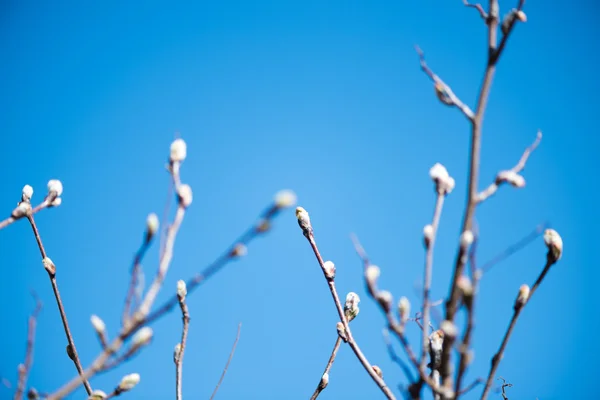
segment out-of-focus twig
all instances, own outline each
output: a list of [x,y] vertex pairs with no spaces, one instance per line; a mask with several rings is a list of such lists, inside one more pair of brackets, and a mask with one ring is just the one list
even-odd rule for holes
[[35,292],[31,292],[36,302],[36,305],[34,310],[30,316],[28,322],[28,327],[26,351],[24,363],[19,365],[18,370],[18,382],[16,392],[14,398],[16,400],[21,400],[25,391],[28,377],[32,367],[33,363],[35,340],[35,335],[38,316],[42,308],[42,304]]
[[228,370],[228,368],[233,358],[237,345],[239,341],[241,330],[241,321],[238,325],[236,337],[231,350],[227,361],[219,380],[212,394],[211,395],[210,400],[213,400],[217,393],[223,381]]

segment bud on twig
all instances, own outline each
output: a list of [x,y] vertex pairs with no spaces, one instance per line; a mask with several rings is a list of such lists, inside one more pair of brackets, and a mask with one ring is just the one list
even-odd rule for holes
[[153,336],[153,332],[152,328],[146,326],[137,331],[132,340],[132,347],[136,348],[148,344],[151,340]]
[[400,319],[401,323],[404,324],[406,323],[409,317],[410,313],[410,303],[406,296],[402,296],[399,301],[398,304],[398,312]]
[[323,265],[323,269],[326,277],[328,280],[332,280],[335,278],[335,274],[336,270],[334,263],[331,261],[325,261]]
[[346,297],[346,299],[344,307],[344,311],[346,318],[349,322],[353,320],[359,313],[359,309],[358,305],[360,301],[359,296],[353,292],[349,292]]
[[242,257],[246,255],[247,253],[247,248],[244,244],[240,243],[239,243],[235,245],[231,252],[231,256],[235,258],[238,257]]
[[187,208],[191,205],[193,199],[193,195],[191,187],[187,184],[183,184],[178,187],[177,192],[179,203],[182,207]]
[[322,376],[321,380],[320,381],[319,386],[321,389],[325,389],[327,386],[329,382],[329,375],[326,371]]
[[473,284],[467,276],[463,275],[458,278],[457,282],[457,286],[462,296],[463,301],[467,308],[471,308],[474,292]]
[[94,329],[97,333],[99,335],[104,335],[106,329],[105,324],[101,318],[100,319],[97,315],[93,315],[90,317],[90,321]]
[[296,210],[296,215],[298,222],[299,225],[302,230],[303,234],[307,237],[312,233],[312,227],[309,215],[307,211],[302,207],[297,207]]
[[448,93],[445,86],[441,83],[436,81],[434,84],[434,87],[436,95],[441,102],[446,105],[451,106],[455,104],[454,102]]
[[175,346],[174,351],[174,353],[173,358],[175,363],[178,363],[180,359],[181,349],[182,348],[181,343],[179,343]]
[[496,184],[498,185],[502,183],[508,183],[514,187],[519,188],[523,188],[526,184],[525,180],[523,176],[511,170],[504,170],[506,171],[501,171],[497,174],[496,179]]
[[21,201],[17,206],[12,212],[11,215],[12,218],[17,219],[24,217],[30,213],[32,209],[30,202]]
[[147,216],[146,225],[146,242],[149,242],[151,240],[158,230],[159,226],[159,221],[158,216],[154,213],[152,213]]
[[448,320],[444,320],[440,325],[440,330],[444,333],[443,338],[447,338],[450,340],[454,340],[458,334],[458,330],[455,324],[452,322]]
[[461,234],[460,239],[460,244],[461,248],[466,250],[473,242],[474,240],[474,235],[471,230],[466,230]]
[[383,373],[380,367],[376,365],[373,365],[372,368],[375,373],[382,379],[383,379]]
[[48,191],[48,196],[54,199],[62,195],[63,190],[63,186],[60,180],[59,180],[54,179],[49,181],[47,185]]
[[48,257],[45,257],[42,261],[44,267],[47,272],[52,276],[54,276],[56,273],[56,269],[55,265],[52,260]]
[[136,373],[132,373],[123,377],[118,387],[119,392],[123,392],[128,391],[132,389],[139,383],[140,379],[140,375]]
[[386,313],[390,311],[392,307],[393,302],[393,298],[392,293],[386,290],[382,290],[377,292],[375,297],[378,302],[384,310]]
[[519,292],[517,298],[514,305],[514,309],[517,310],[524,306],[527,302],[529,298],[530,293],[530,289],[528,285],[524,284],[520,286]]
[[33,188],[29,185],[25,185],[22,190],[22,194],[21,201],[27,202],[31,202],[30,201],[33,195]]
[[100,390],[95,390],[89,395],[88,400],[103,400],[107,398],[107,394],[104,391]]
[[433,240],[434,232],[433,225],[429,224],[424,227],[423,232],[424,242],[427,249],[430,245],[431,241]]
[[180,279],[177,283],[177,294],[178,298],[182,300],[185,299],[185,298],[187,294],[187,287],[185,281],[181,280]]
[[449,174],[446,168],[440,163],[436,163],[430,170],[430,176],[436,185],[436,191],[440,194],[446,195],[451,193],[455,185],[455,181]]
[[340,338],[345,342],[347,342],[347,337],[345,328],[343,323],[341,322],[337,322],[336,326],[337,332]]
[[186,143],[183,139],[179,138],[172,142],[170,149],[170,159],[171,163],[178,162],[183,162],[187,155],[187,147]]
[[290,190],[280,190],[275,196],[275,206],[280,209],[292,207],[296,204],[297,198],[296,194]]
[[561,237],[558,232],[552,229],[546,229],[544,233],[544,241],[548,249],[548,260],[553,263],[557,262],[561,258],[563,249],[563,242]]
[[[365,279],[366,279],[369,291],[371,291],[371,288],[376,288],[377,284],[377,281],[380,275],[380,269],[378,266],[374,265],[369,265],[365,270]],[[375,293],[371,293],[372,296]]]

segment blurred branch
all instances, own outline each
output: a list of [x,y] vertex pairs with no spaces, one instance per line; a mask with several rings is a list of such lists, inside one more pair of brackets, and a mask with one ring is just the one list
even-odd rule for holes
[[335,269],[332,262],[330,268],[326,268],[325,263],[320,253],[315,239],[313,230],[308,213],[301,207],[297,207],[296,212],[297,220],[303,234],[307,239],[320,266],[327,283],[338,313],[340,320],[343,325],[345,340],[349,345],[367,372],[388,399],[395,399],[394,395],[383,379],[377,373],[364,355],[353,337],[345,312],[338,295],[334,280],[335,276]]
[[35,341],[35,335],[38,316],[42,308],[42,303],[34,292],[32,292],[36,305],[34,310],[30,316],[28,322],[28,327],[26,351],[24,363],[19,365],[18,370],[18,382],[16,392],[14,398],[16,400],[21,400],[25,391],[27,383],[27,380],[33,364],[34,349]]
[[383,330],[383,338],[389,355],[391,360],[397,364],[401,369],[409,382],[413,382],[415,378],[413,376],[408,365],[400,357],[396,352],[393,347],[392,343],[389,336],[389,331],[386,327]]
[[182,367],[184,354],[187,340],[190,318],[187,304],[186,304],[185,300],[187,293],[186,287],[184,281],[179,281],[178,284],[177,293],[182,314],[183,325],[181,342],[179,344],[174,359],[176,367],[176,400],[182,400]]
[[[19,209],[18,205],[11,214],[11,216],[0,222],[0,230],[4,228],[18,220],[27,216]],[[44,209],[53,206],[48,202],[46,198],[42,203],[35,207],[30,210],[31,215],[35,214]]]
[[482,19],[485,20],[489,17],[483,8],[482,5],[478,3],[476,4],[469,3],[468,0],[463,0],[463,2],[466,7],[470,7],[476,9],[479,13]]
[[213,400],[221,385],[228,370],[228,368],[233,358],[237,345],[238,344],[241,332],[241,327],[242,323],[240,322],[238,325],[236,337],[231,350],[227,361],[219,380],[209,400]]
[[335,344],[330,356],[328,362],[317,387],[314,392],[310,399],[310,400],[314,400],[318,398],[319,394],[327,387],[329,380],[329,373],[335,359],[342,340],[341,337],[337,335]]

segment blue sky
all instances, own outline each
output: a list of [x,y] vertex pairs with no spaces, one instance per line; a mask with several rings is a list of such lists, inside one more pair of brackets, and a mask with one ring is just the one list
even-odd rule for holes
[[[36,217],[48,252],[58,267],[58,282],[83,364],[91,362],[99,350],[89,319],[91,313],[103,317],[111,334],[117,333],[131,259],[142,237],[146,214],[162,211],[169,179],[164,169],[170,143],[177,133],[189,143],[181,178],[194,189],[194,200],[176,242],[175,256],[159,301],[175,291],[175,282],[199,271],[247,227],[279,189],[292,188],[311,215],[322,256],[336,262],[339,292],[355,291],[362,297],[360,316],[352,323],[354,335],[371,362],[380,366],[390,386],[407,383],[400,370],[389,359],[381,339],[382,315],[367,296],[349,234],[354,231],[382,271],[381,287],[417,302],[414,286],[421,281],[424,256],[420,235],[433,213],[434,195],[427,171],[436,162],[442,162],[458,182],[443,211],[435,257],[432,297],[446,296],[459,232],[466,191],[468,124],[459,111],[440,105],[426,76],[420,71],[413,44],[420,44],[431,66],[467,104],[474,104],[485,62],[485,27],[474,10],[464,8],[460,1],[281,1],[164,3],[78,2],[45,3],[4,1],[0,7],[0,113],[2,186],[0,208],[8,216],[26,183],[35,187],[34,203],[42,199],[48,179],[61,178],[65,188],[62,205]],[[593,49],[598,30],[591,1],[559,5],[533,1],[526,3],[527,23],[518,26],[500,63],[484,124],[480,188],[490,183],[498,170],[512,167],[540,128],[545,137],[524,171],[528,186],[520,190],[505,187],[477,210],[481,236],[478,258],[484,262],[545,220],[562,234],[566,251],[522,315],[498,373],[512,383],[511,399],[578,399],[592,392],[597,347],[587,338],[597,331],[595,227],[598,223],[595,155],[600,143],[596,133],[598,52]],[[184,397],[208,398],[218,380],[241,321],[241,339],[218,399],[307,398],[314,391],[335,340],[336,311],[316,262],[291,211],[277,219],[272,233],[251,245],[246,258],[231,265],[188,299],[192,319],[184,369]],[[0,231],[0,253],[3,261],[0,294],[3,352],[0,375],[15,382],[17,364],[24,358],[27,318],[34,306],[29,291],[34,288],[46,306],[39,317],[35,362],[29,383],[41,391],[52,391],[74,375],[56,306],[28,224],[21,222]],[[487,274],[481,283],[475,339],[476,354],[467,381],[483,376],[507,326],[516,292],[522,283],[532,284],[544,264],[545,248],[541,238]],[[175,312],[156,323],[154,344],[129,363],[92,381],[94,387],[109,391],[125,373],[140,372],[142,382],[128,398],[174,398],[173,346],[180,340],[180,315]],[[348,347],[341,348],[322,398],[373,399],[380,394]],[[148,277],[156,270],[156,247],[143,265]],[[414,347],[420,341],[417,327],[409,331]],[[502,15],[515,4],[501,0]],[[0,399],[11,393],[0,386]]]

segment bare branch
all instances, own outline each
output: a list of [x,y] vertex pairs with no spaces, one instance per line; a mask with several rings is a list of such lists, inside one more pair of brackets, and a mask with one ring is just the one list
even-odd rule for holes
[[499,380],[502,380],[503,382],[501,386],[501,392],[503,399],[504,400],[508,400],[508,398],[505,391],[507,387],[511,387],[514,386],[510,383],[507,383],[505,379],[501,377],[499,377]]
[[521,187],[525,185],[524,179],[518,174],[523,170],[530,155],[537,147],[542,139],[542,135],[541,131],[538,131],[535,141],[525,150],[518,163],[512,168],[506,171],[502,171],[498,173],[494,183],[491,184],[477,195],[477,204],[481,203],[496,193],[500,185],[504,183],[509,183],[516,187]]
[[[12,211],[11,216],[0,222],[0,230],[4,228],[22,218],[27,216],[19,212],[19,206]],[[30,212],[32,215],[46,208],[52,207],[49,201],[45,200],[37,206],[33,208]]]
[[457,393],[460,395],[464,395],[468,393],[475,388],[480,385],[484,383],[486,381],[482,378],[478,378],[475,380],[470,384],[464,388],[459,392]]
[[38,316],[42,308],[42,304],[35,293],[36,292],[31,292],[36,302],[36,305],[34,310],[30,316],[28,322],[28,328],[26,352],[24,363],[19,365],[18,372],[19,377],[16,392],[14,398],[16,400],[21,400],[25,391],[27,383],[27,380],[33,364],[33,360],[35,340],[35,335]]
[[450,87],[429,68],[425,60],[425,57],[423,52],[418,45],[414,47],[419,57],[421,69],[425,72],[434,83],[434,86],[438,99],[445,104],[451,106],[456,106],[471,122],[474,117],[472,110],[459,99],[454,93]]
[[476,4],[469,3],[468,0],[463,0],[463,2],[466,7],[470,7],[476,9],[479,13],[481,17],[483,20],[487,20],[488,16],[484,9],[483,9],[482,5],[478,3]]
[[408,365],[399,356],[394,349],[391,341],[389,335],[389,331],[386,327],[383,330],[383,338],[391,360],[397,364],[401,369],[409,382],[413,382],[414,378],[412,374]]
[[182,367],[184,354],[187,340],[190,318],[187,304],[186,304],[185,300],[187,293],[184,281],[179,281],[177,293],[182,314],[183,328],[181,341],[176,348],[176,353],[174,359],[176,367],[176,400],[182,400]]
[[238,325],[238,327],[236,337],[231,350],[227,361],[219,380],[209,400],[213,400],[221,385],[227,372],[229,366],[232,360],[240,337],[241,329],[241,321]]
[[364,355],[353,337],[342,305],[338,295],[334,280],[335,274],[335,270],[331,271],[325,267],[325,263],[319,251],[314,235],[313,230],[308,213],[301,206],[296,209],[297,219],[304,235],[308,241],[319,264],[326,280],[345,332],[347,342],[367,372],[388,399],[395,399],[394,395],[383,379],[376,373],[372,366]]
[[336,341],[323,374],[322,375],[318,385],[310,399],[310,400],[314,400],[318,398],[319,394],[327,387],[329,380],[329,373],[335,359],[340,346],[342,341],[341,336],[337,335]]

